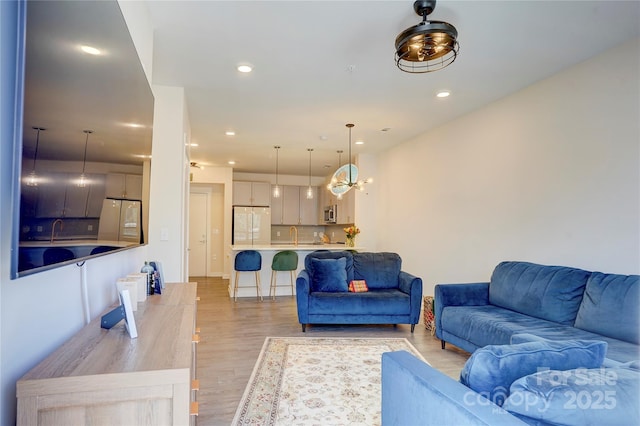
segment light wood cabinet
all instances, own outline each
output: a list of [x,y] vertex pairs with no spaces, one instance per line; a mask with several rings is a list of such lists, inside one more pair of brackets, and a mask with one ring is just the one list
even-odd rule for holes
[[253,182],[233,181],[233,205],[246,206],[269,206],[271,199],[271,185],[267,182]]
[[195,344],[198,340],[195,325],[197,283],[175,283],[168,284],[162,295],[149,296],[145,302],[138,304],[138,310],[134,312],[139,338],[131,340],[122,322],[110,330],[100,329],[100,316],[94,320],[17,382],[18,415],[17,425],[47,425],[54,424],[77,425],[83,424],[102,425],[127,424],[134,425],[187,425],[193,422],[192,412],[198,410],[192,386],[195,378]]

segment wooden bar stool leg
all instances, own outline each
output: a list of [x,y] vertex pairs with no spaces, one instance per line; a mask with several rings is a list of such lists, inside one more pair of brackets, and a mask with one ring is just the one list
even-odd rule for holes
[[292,270],[290,271],[291,277],[291,294],[293,297],[294,293],[294,284],[295,278],[294,271]]
[[260,280],[259,271],[255,271],[256,283],[257,296],[261,302],[262,300],[263,302],[263,298],[261,289],[261,285]]
[[237,301],[238,283],[239,273],[237,270],[235,273],[234,289],[233,291],[234,301]]
[[277,271],[273,270],[272,269],[270,287],[270,291],[269,296],[272,297],[272,300],[275,300],[276,292]]

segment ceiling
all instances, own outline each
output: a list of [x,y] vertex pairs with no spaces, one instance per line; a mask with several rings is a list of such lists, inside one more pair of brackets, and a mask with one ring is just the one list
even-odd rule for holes
[[[279,145],[280,174],[307,175],[309,168],[308,148],[312,148],[312,175],[325,176],[338,166],[338,149],[345,150],[341,161],[346,162],[348,132],[345,123],[354,123],[352,142],[363,140],[364,145],[353,145],[353,153],[378,153],[497,100],[640,34],[640,1],[439,1],[430,19],[449,22],[459,30],[460,57],[448,68],[429,74],[406,74],[395,67],[394,42],[397,34],[420,21],[409,1],[147,1],[154,31],[153,84],[185,87],[192,139],[191,160],[205,166],[227,166],[228,160],[235,160],[234,171],[272,174],[275,170],[275,145]],[[235,66],[246,62],[255,66],[251,74],[240,74]],[[434,96],[441,89],[451,90],[451,96],[443,100]],[[224,136],[227,129],[237,132],[234,137]]]

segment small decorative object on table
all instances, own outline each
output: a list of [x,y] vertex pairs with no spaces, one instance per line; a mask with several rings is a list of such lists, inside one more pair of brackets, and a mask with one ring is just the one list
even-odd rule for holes
[[355,239],[356,235],[360,233],[360,230],[354,224],[350,226],[343,229],[345,231],[346,235],[346,241],[345,243],[347,247],[354,247],[355,245]]
[[431,335],[435,335],[436,328],[435,324],[434,307],[434,296],[424,296],[423,301],[424,301],[423,306],[423,319],[426,329],[430,331]]

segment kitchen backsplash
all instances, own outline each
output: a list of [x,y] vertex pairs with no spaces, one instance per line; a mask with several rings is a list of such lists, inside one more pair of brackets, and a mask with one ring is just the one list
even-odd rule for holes
[[[300,225],[296,227],[298,231],[298,240],[299,244],[310,244],[321,241],[322,234],[328,235],[331,243],[345,243],[345,233],[343,229],[348,225],[307,226]],[[289,243],[293,241],[293,234],[290,230],[290,226],[280,225],[272,225],[271,230],[271,243]]]

